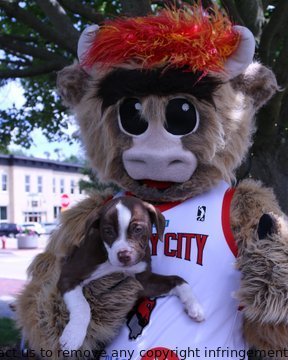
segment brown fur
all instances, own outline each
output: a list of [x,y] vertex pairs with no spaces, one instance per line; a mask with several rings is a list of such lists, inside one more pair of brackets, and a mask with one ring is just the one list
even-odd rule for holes
[[[287,326],[286,322],[278,324],[268,323],[261,323],[253,321],[246,319],[244,323],[244,333],[250,344],[254,344],[255,347],[259,349],[269,351],[269,350],[280,351],[287,348],[287,343],[288,333]],[[281,356],[276,359],[283,357]],[[284,357],[287,358],[287,356]]]
[[56,254],[61,257],[62,256],[66,256],[67,252],[71,251],[71,247],[79,245],[83,239],[84,234],[85,230],[85,225],[87,218],[99,208],[108,198],[112,196],[109,190],[101,194],[96,192],[91,194],[90,196],[77,204],[77,205],[61,214],[61,224],[57,231],[53,232],[50,240],[47,246],[47,251]]
[[[239,254],[237,261],[237,265],[242,274],[241,285],[237,295],[243,307],[244,317],[244,334],[247,342],[259,349],[276,350],[287,348],[288,340],[288,326],[287,322],[288,314],[288,234],[287,219],[282,213],[271,190],[263,188],[260,183],[249,180],[245,180],[238,186],[231,205],[231,220],[233,232],[238,244]],[[265,213],[269,213],[276,221],[276,227],[273,233],[266,238],[260,240],[257,235],[257,228],[260,217]]]
[[[28,341],[30,348],[40,355],[40,349],[51,350],[53,355],[51,359],[59,359],[63,358],[57,354],[60,349],[59,339],[68,320],[69,316],[62,298],[56,287],[57,281],[53,281],[43,284],[32,280],[25,289],[19,298],[17,303],[18,325],[21,327],[24,337]],[[99,350],[116,336],[117,332],[137,299],[138,295],[142,288],[138,282],[132,278],[125,278],[121,273],[112,275],[93,282],[84,288],[84,294],[91,307],[92,319],[88,328],[87,336],[80,350]],[[59,263],[50,276],[55,279],[59,273]]]
[[74,107],[81,100],[89,81],[89,77],[86,72],[83,71],[78,64],[76,64],[66,67],[58,73],[57,81],[57,85],[58,91],[64,101],[65,105],[70,107]]
[[239,90],[248,96],[251,100],[256,110],[263,106],[273,95],[279,88],[275,77],[272,71],[266,67],[258,63],[253,63],[255,64],[251,64],[245,72],[232,80],[232,86],[237,90]]

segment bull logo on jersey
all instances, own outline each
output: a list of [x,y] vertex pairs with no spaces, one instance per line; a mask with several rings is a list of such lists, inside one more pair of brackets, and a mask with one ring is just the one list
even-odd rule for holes
[[129,336],[130,340],[134,339],[135,340],[138,336],[142,334],[143,330],[148,324],[150,320],[151,314],[156,304],[156,299],[147,298],[147,297],[142,299],[137,303],[135,307],[128,316],[127,325],[130,331]]
[[200,206],[198,207],[197,216],[197,221],[201,221],[201,222],[205,221],[206,211],[206,206]]

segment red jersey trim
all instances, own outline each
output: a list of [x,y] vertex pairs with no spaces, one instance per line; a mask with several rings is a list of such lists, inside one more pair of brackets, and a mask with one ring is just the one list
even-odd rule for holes
[[222,210],[222,226],[224,235],[227,243],[231,251],[236,258],[238,254],[238,248],[233,234],[231,229],[230,218],[230,214],[231,202],[236,189],[235,188],[231,188],[226,191],[223,199]]

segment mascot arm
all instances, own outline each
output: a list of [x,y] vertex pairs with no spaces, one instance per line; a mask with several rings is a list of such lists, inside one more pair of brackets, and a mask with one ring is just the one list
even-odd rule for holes
[[288,267],[288,225],[287,218],[280,209],[273,193],[270,189],[265,188],[258,182],[250,180],[244,180],[237,188],[231,204],[231,227],[238,245],[238,254],[237,265],[242,274],[240,289],[237,295],[243,308],[244,316],[244,335],[249,344],[259,349],[274,350],[279,350],[287,347],[288,331],[287,319],[288,315],[288,285],[287,281]]

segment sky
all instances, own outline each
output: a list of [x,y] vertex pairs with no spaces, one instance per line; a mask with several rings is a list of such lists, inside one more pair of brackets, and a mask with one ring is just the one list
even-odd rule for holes
[[[71,145],[63,141],[62,143],[56,142],[49,142],[42,134],[41,129],[37,129],[32,132],[35,145],[32,145],[30,149],[24,149],[17,145],[13,144],[9,146],[9,150],[22,150],[29,156],[41,158],[47,158],[46,152],[50,152],[50,159],[58,160],[58,155],[53,151],[56,149],[61,149],[62,157],[68,157],[71,155],[76,155],[80,154],[83,158],[84,155],[80,145],[76,142]],[[19,82],[15,81],[10,81],[9,83],[0,89],[0,109],[4,110],[12,106],[13,102],[15,106],[20,108],[25,102],[23,95],[23,90]],[[77,126],[72,124],[67,128],[67,133],[71,135],[77,130]],[[72,118],[70,122],[74,122]]]

